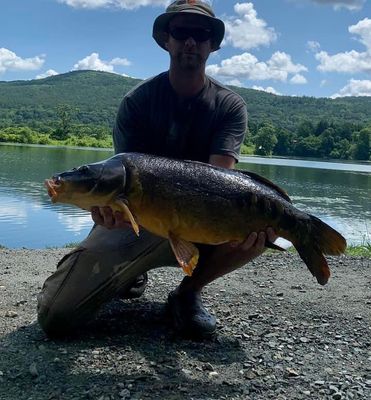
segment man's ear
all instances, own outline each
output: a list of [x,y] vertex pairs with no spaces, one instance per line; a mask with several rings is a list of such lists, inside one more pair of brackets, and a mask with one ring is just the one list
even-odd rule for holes
[[169,34],[166,32],[164,32],[162,33],[163,37],[164,45],[167,50],[168,50],[168,46]]

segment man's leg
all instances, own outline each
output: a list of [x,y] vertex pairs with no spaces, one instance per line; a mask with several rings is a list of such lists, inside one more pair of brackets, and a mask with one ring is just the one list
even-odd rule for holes
[[[216,319],[204,307],[202,303],[201,292],[206,285],[244,265],[261,254],[262,254],[265,248],[265,244],[266,234],[263,232],[250,234],[243,243],[234,245],[229,243],[217,246],[199,246],[200,256],[198,264],[191,277],[186,276],[178,287],[169,294],[168,301],[169,308],[172,315],[174,326],[180,332],[186,335],[201,338],[212,336],[216,330]],[[267,232],[268,237],[273,243],[276,238],[273,231],[270,228]]]
[[44,331],[50,336],[63,336],[73,332],[77,328],[93,318],[102,305],[113,298],[125,288],[129,288],[138,275],[142,274],[152,268],[176,263],[168,241],[142,230],[138,238],[131,229],[119,229],[109,230],[97,225],[79,247],[64,257],[58,264],[56,272],[47,279],[38,298],[38,320]]

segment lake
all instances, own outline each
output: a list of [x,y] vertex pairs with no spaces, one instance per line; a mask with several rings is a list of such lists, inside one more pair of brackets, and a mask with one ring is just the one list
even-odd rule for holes
[[[0,245],[12,248],[40,248],[62,246],[68,243],[81,241],[88,233],[92,226],[92,221],[89,213],[71,206],[51,203],[43,183],[45,179],[56,173],[83,164],[102,160],[112,155],[113,151],[81,148],[64,148],[40,146],[7,145],[3,144],[0,148]],[[254,157],[243,157],[238,166],[263,175],[284,188],[290,195],[295,205],[299,208],[317,216],[341,232],[351,244],[360,244],[371,240],[371,164],[340,163]]]

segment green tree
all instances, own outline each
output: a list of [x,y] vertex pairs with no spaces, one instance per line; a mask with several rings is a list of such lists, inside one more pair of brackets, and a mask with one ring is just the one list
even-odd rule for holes
[[72,119],[73,115],[77,110],[67,104],[62,104],[57,107],[58,125],[54,132],[52,133],[51,138],[59,140],[65,140],[68,138],[71,131]]
[[341,141],[335,142],[334,147],[330,154],[330,158],[339,159],[349,159],[351,155],[351,146],[349,140],[345,139],[342,139]]
[[292,133],[287,130],[283,129],[279,129],[277,132],[276,136],[277,138],[277,142],[273,150],[273,154],[281,156],[287,156],[291,154],[293,149],[292,150],[294,139],[294,137]]
[[353,151],[353,158],[359,160],[369,160],[370,158],[370,149],[371,131],[371,127],[367,127],[367,128],[362,129],[356,137],[356,142]]
[[297,129],[297,136],[305,138],[306,137],[313,135],[315,131],[315,129],[311,121],[304,121],[300,123]]
[[312,135],[308,136],[299,140],[298,141],[295,148],[295,155],[297,156],[310,157],[319,157],[320,153],[321,138]]
[[327,128],[328,130],[329,125],[328,121],[324,120],[321,120],[317,125],[315,131],[315,135],[318,136],[322,134]]
[[255,149],[255,153],[261,155],[271,155],[274,148],[277,143],[277,139],[273,125],[267,124],[259,129],[256,136],[254,138]]
[[335,143],[334,136],[335,132],[333,128],[328,128],[322,132],[320,136],[320,146],[319,151],[320,149],[320,155],[323,157],[329,157],[331,152],[334,148]]

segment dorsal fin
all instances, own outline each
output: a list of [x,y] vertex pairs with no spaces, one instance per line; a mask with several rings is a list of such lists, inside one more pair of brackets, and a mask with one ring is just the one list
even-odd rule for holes
[[234,171],[247,175],[253,179],[259,182],[264,184],[275,191],[288,202],[292,203],[292,202],[289,196],[286,191],[275,184],[268,179],[257,174],[249,171],[237,169],[234,170]]

